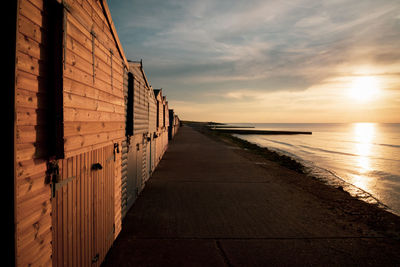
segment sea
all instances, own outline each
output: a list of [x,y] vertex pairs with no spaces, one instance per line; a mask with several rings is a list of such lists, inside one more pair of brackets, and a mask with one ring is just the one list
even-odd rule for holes
[[255,127],[255,129],[274,130],[311,131],[312,135],[234,135],[240,138],[285,155],[292,157],[304,165],[308,173],[328,184],[337,187],[341,186],[349,193],[367,202],[381,206],[400,216],[400,124],[362,123],[334,124],[328,123],[230,123],[228,125],[244,127]]

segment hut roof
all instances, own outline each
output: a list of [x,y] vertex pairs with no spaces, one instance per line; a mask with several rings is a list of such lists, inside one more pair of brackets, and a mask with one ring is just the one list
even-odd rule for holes
[[117,44],[118,51],[120,55],[124,62],[126,68],[128,69],[129,66],[126,58],[121,44],[116,30],[109,10],[108,5],[106,0],[101,0],[100,2],[105,16],[108,24],[111,30],[112,35],[116,44]]
[[148,88],[152,87],[151,86],[148,80],[143,68],[143,64],[142,60],[140,61],[134,61],[128,60],[129,66],[129,68],[139,68],[143,77]]
[[156,97],[162,92],[162,89],[154,89],[155,98]]

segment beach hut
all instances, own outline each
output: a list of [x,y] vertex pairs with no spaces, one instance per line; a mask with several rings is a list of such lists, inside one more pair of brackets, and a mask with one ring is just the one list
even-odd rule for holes
[[152,136],[155,131],[156,121],[155,113],[156,109],[154,94],[143,69],[143,65],[141,61],[130,61],[129,65],[127,89],[127,98],[126,103],[127,107],[126,122],[126,132],[122,158],[126,160],[123,162],[122,185],[122,213],[125,214],[133,204],[139,194],[144,187],[145,183],[150,176],[152,169],[152,154],[154,142]]
[[156,150],[157,128],[157,100],[156,100],[153,88],[151,87],[149,91],[149,133],[150,137],[149,139],[150,145],[148,150],[149,152],[149,176],[152,176],[151,175],[155,169],[158,163],[156,159]]
[[164,154],[168,147],[168,136],[169,118],[169,113],[168,102],[165,95],[164,97],[163,95],[163,126],[162,131],[163,147],[163,151],[162,153]]
[[128,65],[105,0],[62,1],[18,0],[16,6],[16,18],[14,109],[15,113],[14,138],[14,187],[15,265],[51,266],[99,266],[121,229],[121,145],[125,137],[125,114],[123,85],[124,75]]
[[157,112],[156,121],[156,137],[157,135],[156,142],[156,159],[157,165],[160,160],[161,160],[163,153],[163,107],[164,109],[163,102],[162,89],[154,89],[154,93],[156,101],[156,114]]
[[175,114],[173,109],[169,109],[169,119],[168,136],[169,140],[172,140],[178,131],[178,130],[180,126],[180,122],[179,117]]
[[174,134],[175,136],[178,131],[180,127],[181,123],[179,118],[178,115],[175,114],[174,121],[174,132],[175,132]]
[[173,127],[174,125],[173,121],[174,119],[174,111],[173,109],[169,109],[169,113],[168,111],[169,116],[168,118],[170,122],[170,124],[168,128],[168,139],[171,140],[172,140],[174,131]]

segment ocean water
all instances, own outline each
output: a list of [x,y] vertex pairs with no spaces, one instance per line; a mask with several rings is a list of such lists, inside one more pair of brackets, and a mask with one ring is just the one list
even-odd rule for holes
[[385,207],[392,212],[400,215],[400,124],[355,123],[351,124],[265,124],[237,123],[228,125],[243,126],[253,126],[257,129],[276,130],[288,130],[313,131],[313,135],[236,135],[237,137],[292,157],[304,164],[309,172],[326,183],[336,186],[340,185],[351,194],[371,203],[375,203]]

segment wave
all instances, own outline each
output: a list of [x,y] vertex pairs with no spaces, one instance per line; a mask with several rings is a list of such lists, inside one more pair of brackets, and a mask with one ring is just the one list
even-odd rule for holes
[[[360,157],[364,155],[362,155],[338,151],[324,149],[316,147],[313,147],[305,145],[298,145],[301,147],[315,151],[323,152],[327,153],[336,154],[347,156]],[[396,161],[400,161],[399,159],[392,159],[388,158],[376,157],[371,156],[368,158],[379,160]]]
[[383,171],[375,170],[374,170],[366,173],[367,176],[374,176],[379,178],[382,179],[395,182],[399,182],[400,180],[400,175],[398,175],[391,173]]
[[[369,203],[373,203],[378,205],[386,209],[391,210],[388,206],[383,203],[376,197],[372,194],[357,186],[347,181],[341,177],[333,171],[313,164],[312,166],[309,166],[311,175],[312,173],[318,178],[326,183],[330,185],[340,185],[348,192],[352,195],[365,201]],[[320,175],[316,169],[323,171]],[[325,176],[326,174],[330,174],[331,178]]]
[[338,151],[324,149],[316,147],[314,147],[303,145],[298,145],[301,147],[306,148],[312,150],[328,153],[344,155],[349,156],[356,156],[356,157],[360,156],[360,155]]
[[383,144],[377,143],[372,143],[375,145],[386,146],[387,147],[400,148],[400,145],[388,144],[381,143]]
[[[372,194],[353,184],[338,175],[335,171],[322,167],[310,160],[305,159],[296,152],[308,152],[299,148],[302,147],[314,151],[324,152],[328,153],[359,157],[359,155],[355,154],[336,151],[319,148],[303,145],[295,145],[265,138],[260,139],[274,143],[284,145],[297,149],[295,153],[290,152],[286,150],[260,143],[253,140],[251,142],[267,148],[284,155],[291,157],[301,163],[306,169],[309,174],[327,184],[335,187],[342,186],[344,190],[348,192],[352,195],[366,202],[371,203],[391,211],[393,210],[383,203],[376,197]],[[372,171],[368,174],[375,176],[379,176],[383,179],[399,181],[400,180],[400,176],[382,171]],[[236,136],[245,140],[247,139],[241,136]]]
[[[396,148],[400,148],[400,145],[393,144],[379,143],[370,143],[370,144],[378,146],[382,146]],[[359,144],[364,144],[364,143],[356,141],[348,140],[336,140],[336,142],[350,143]],[[329,140],[328,138],[327,140]]]
[[275,143],[284,145],[293,147],[297,147],[295,145],[288,143],[280,141],[273,140],[266,138],[261,138],[261,139]]

